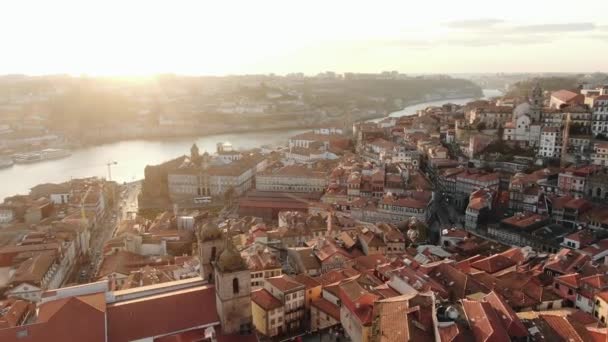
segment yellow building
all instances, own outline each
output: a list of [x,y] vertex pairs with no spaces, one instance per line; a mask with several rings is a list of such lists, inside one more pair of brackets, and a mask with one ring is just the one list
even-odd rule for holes
[[600,322],[605,324],[607,319],[608,319],[608,291],[604,291],[597,294],[596,294],[595,298],[595,302],[594,315]]
[[253,324],[258,332],[263,335],[270,337],[272,337],[283,334],[284,316],[283,306],[280,300],[276,298],[264,289],[260,289],[251,292]]
[[293,278],[299,283],[303,284],[306,288],[305,295],[305,306],[306,310],[310,310],[311,304],[313,302],[321,297],[322,289],[322,285],[318,281],[307,275],[303,274],[299,274]]

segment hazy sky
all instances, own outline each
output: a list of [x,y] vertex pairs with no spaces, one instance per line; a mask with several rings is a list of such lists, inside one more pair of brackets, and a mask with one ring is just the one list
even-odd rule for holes
[[133,75],[167,72],[186,74],[286,73],[293,72],[316,73],[323,70],[369,72],[397,70],[407,73],[439,72],[608,71],[608,0],[573,1],[569,0],[453,0],[347,1],[327,0],[283,1],[263,0],[133,1],[1,0],[0,6],[0,74],[11,73],[44,74],[59,73],[102,75],[128,74]]

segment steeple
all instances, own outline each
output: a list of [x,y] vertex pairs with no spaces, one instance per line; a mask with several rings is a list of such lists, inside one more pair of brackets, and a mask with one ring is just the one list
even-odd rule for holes
[[529,98],[530,108],[530,117],[533,123],[540,122],[544,103],[544,98],[542,89],[539,82],[537,82],[532,90]]
[[191,155],[191,160],[195,161],[196,160],[199,158],[199,149],[195,142],[190,149]]

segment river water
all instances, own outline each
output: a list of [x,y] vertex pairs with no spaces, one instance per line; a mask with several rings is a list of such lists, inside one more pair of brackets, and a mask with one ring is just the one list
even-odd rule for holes
[[[286,130],[284,131],[267,131],[233,134],[223,134],[207,136],[196,138],[186,138],[155,140],[132,140],[100,145],[74,150],[70,157],[31,164],[17,164],[9,168],[0,169],[0,199],[17,194],[27,194],[30,188],[40,183],[58,183],[66,181],[72,178],[79,178],[95,176],[108,178],[107,163],[114,160],[118,163],[111,167],[112,179],[121,182],[128,182],[143,178],[145,166],[158,164],[188,153],[192,144],[196,142],[201,152],[206,151],[215,152],[217,142],[231,142],[236,149],[254,148],[263,145],[277,145],[286,144],[289,137],[307,130]],[[391,116],[399,116],[415,114],[417,110],[432,106],[438,106],[447,102],[462,104],[472,101],[472,98],[465,99],[433,101],[410,106],[391,114]],[[494,90],[484,90],[484,97],[498,96],[501,92]]]

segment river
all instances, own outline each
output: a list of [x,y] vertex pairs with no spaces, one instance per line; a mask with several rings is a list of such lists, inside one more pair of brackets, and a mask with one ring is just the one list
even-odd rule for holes
[[[121,182],[128,182],[144,178],[144,166],[157,164],[188,153],[193,142],[197,144],[201,152],[205,151],[214,152],[216,148],[216,143],[228,141],[237,149],[253,148],[263,145],[285,145],[289,137],[307,130],[286,130],[284,131],[259,131],[248,133],[211,135],[197,138],[186,138],[155,140],[132,140],[94,146],[75,150],[70,157],[31,164],[18,164],[8,168],[0,169],[0,199],[17,194],[27,194],[30,188],[40,183],[58,183],[66,181],[72,178],[79,178],[95,176],[102,177],[107,177],[107,163],[114,160],[118,163],[111,167],[112,179]],[[452,100],[443,100],[416,104],[390,114],[392,116],[414,115],[417,110],[432,106],[438,106],[447,102],[462,104],[472,101],[472,98]],[[501,92],[494,90],[484,90],[484,97],[498,96]]]

